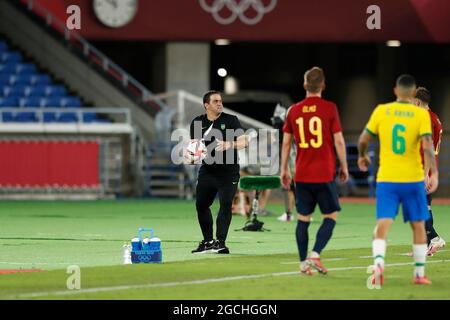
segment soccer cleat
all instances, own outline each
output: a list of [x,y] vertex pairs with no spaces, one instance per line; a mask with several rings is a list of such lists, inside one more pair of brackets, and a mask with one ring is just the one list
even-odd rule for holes
[[214,243],[212,250],[212,252],[220,254],[229,254],[230,252],[228,247],[226,247],[225,242],[220,240],[216,240]]
[[441,237],[437,237],[432,239],[429,247],[427,251],[427,255],[430,256],[437,252],[446,245],[446,243]]
[[287,220],[287,222],[292,221],[292,216],[291,214],[283,213],[282,215],[277,218],[277,220],[286,222]]
[[422,285],[428,285],[432,284],[431,280],[427,279],[429,278],[425,276],[421,277],[417,276],[413,279],[413,283],[415,284]]
[[325,275],[326,273],[327,275],[328,271],[322,264],[320,260],[320,258],[309,258],[308,257],[307,262],[309,265],[320,273]]
[[378,265],[379,266],[375,266],[373,271],[372,284],[381,286],[384,285],[384,270],[382,267]]
[[301,263],[300,266],[300,273],[304,275],[311,276],[315,275],[314,274],[313,270],[312,269],[309,264],[306,263],[306,264]]
[[212,252],[215,242],[216,241],[212,240],[208,242],[204,240],[202,240],[196,249],[191,251],[191,253],[196,254],[200,254]]

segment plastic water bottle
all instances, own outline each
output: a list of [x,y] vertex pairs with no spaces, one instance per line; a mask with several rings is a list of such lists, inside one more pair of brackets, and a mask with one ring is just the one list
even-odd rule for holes
[[130,245],[126,243],[126,244],[123,245],[123,257],[124,261],[123,264],[132,264],[131,257],[131,245]]

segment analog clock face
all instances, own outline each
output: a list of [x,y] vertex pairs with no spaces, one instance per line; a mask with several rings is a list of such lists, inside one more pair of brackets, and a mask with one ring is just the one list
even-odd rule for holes
[[105,25],[109,27],[116,28],[122,27],[130,22],[135,16],[137,12],[138,0],[94,0],[93,3],[94,7],[94,11],[98,19]]

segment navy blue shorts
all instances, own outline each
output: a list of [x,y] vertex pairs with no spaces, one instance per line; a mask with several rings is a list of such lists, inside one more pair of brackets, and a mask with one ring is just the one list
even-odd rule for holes
[[339,203],[338,194],[335,182],[321,183],[310,183],[296,182],[296,204],[297,212],[302,215],[309,215],[313,213],[317,204],[318,204],[322,214],[330,214],[341,210]]
[[377,183],[376,197],[377,201],[376,209],[377,213],[377,219],[389,218],[394,220],[397,215],[401,203],[404,221],[405,222],[427,221],[430,217],[429,211],[428,209],[425,185],[423,181],[420,182],[406,183],[399,183],[381,182]]

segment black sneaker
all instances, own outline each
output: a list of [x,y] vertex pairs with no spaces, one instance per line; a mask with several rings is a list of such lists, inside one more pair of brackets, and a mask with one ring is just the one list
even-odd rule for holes
[[220,240],[216,240],[214,244],[213,249],[212,251],[219,254],[229,254],[229,248],[225,246],[225,242]]
[[202,240],[199,244],[197,248],[197,249],[191,251],[191,253],[196,254],[212,252],[212,250],[215,244],[215,242],[214,240],[208,241]]

